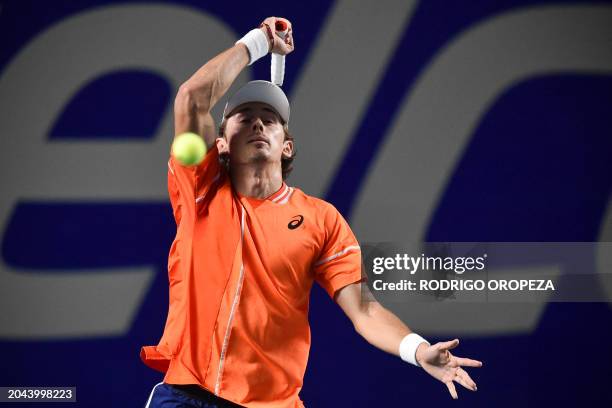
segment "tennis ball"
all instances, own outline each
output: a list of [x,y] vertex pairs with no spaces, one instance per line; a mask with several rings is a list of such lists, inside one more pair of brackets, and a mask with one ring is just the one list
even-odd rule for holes
[[186,166],[191,166],[199,164],[203,159],[207,151],[205,143],[201,137],[194,133],[188,132],[176,136],[172,145],[172,154],[177,161]]

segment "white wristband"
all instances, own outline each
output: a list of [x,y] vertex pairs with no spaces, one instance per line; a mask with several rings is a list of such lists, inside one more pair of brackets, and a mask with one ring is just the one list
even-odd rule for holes
[[414,333],[411,333],[404,337],[400,344],[399,348],[399,352],[401,359],[412,364],[416,366],[420,366],[416,359],[416,352],[419,345],[424,342],[430,345],[430,343],[418,334]]
[[250,31],[243,37],[235,43],[241,43],[245,45],[248,49],[249,55],[250,60],[248,65],[252,64],[259,59],[267,55],[269,51],[269,44],[268,39],[266,35],[261,29],[257,28]]

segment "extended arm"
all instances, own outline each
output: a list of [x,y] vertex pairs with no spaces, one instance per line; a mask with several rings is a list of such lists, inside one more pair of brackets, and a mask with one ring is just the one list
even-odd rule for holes
[[[337,292],[335,297],[336,301],[352,322],[357,332],[361,335],[371,344],[382,350],[398,356],[400,355],[400,343],[411,331],[401,320],[391,312],[375,301],[362,301],[362,283],[356,283],[347,286]],[[459,344],[459,339],[450,341],[437,343],[431,346],[425,342],[420,343],[416,350],[416,360],[430,375],[444,383],[448,388],[453,398],[458,398],[453,382],[454,381],[475,392],[477,386],[467,373],[461,366],[480,367],[483,362],[454,356],[449,352]]]

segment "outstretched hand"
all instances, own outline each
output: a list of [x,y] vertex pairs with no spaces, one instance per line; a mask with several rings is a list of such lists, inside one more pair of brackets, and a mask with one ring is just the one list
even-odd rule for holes
[[446,385],[453,399],[459,398],[453,381],[457,382],[466,388],[473,391],[477,390],[476,384],[462,367],[481,367],[483,362],[471,359],[458,357],[451,354],[450,350],[458,346],[460,340],[457,339],[445,342],[440,342],[430,346],[426,343],[421,343],[417,349],[416,354],[417,361],[422,367],[429,374]]

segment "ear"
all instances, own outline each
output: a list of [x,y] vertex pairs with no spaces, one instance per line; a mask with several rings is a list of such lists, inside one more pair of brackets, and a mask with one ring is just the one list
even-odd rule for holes
[[223,137],[217,137],[215,141],[218,151],[219,154],[229,153],[229,146],[225,138]]
[[289,158],[292,156],[293,152],[294,144],[293,146],[293,141],[289,140],[285,140],[283,143],[283,147],[282,154],[284,158]]

